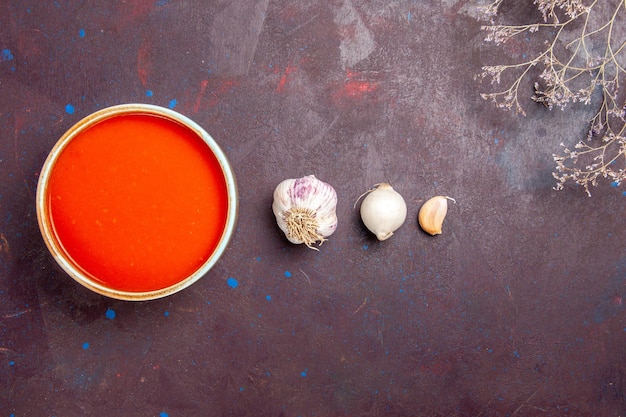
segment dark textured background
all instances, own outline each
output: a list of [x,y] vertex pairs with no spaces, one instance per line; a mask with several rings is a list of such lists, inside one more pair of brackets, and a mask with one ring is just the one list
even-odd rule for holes
[[[15,1],[0,4],[0,417],[176,416],[624,416],[626,412],[626,272],[624,188],[602,183],[589,199],[580,188],[553,191],[552,157],[561,141],[572,144],[585,134],[592,107],[551,112],[528,101],[526,118],[498,111],[478,97],[486,88],[473,79],[483,65],[520,56],[526,45],[498,49],[484,44],[472,4],[462,0],[419,1],[343,0],[320,2],[274,0]],[[200,123],[224,147],[237,175],[241,200],[238,228],[225,255],[203,280],[167,299],[137,303],[115,301],[88,292],[59,270],[39,236],[34,201],[38,172],[54,142],[75,122],[104,106],[142,101],[175,109]],[[273,188],[283,179],[313,174],[337,188],[339,229],[317,252],[287,243],[276,226],[270,208]],[[366,189],[389,180],[408,202],[409,220],[389,241],[378,243],[363,227],[353,204]],[[422,202],[437,194],[454,196],[442,235],[432,238],[419,230],[415,217]],[[512,11],[515,16],[532,11],[530,3]]]

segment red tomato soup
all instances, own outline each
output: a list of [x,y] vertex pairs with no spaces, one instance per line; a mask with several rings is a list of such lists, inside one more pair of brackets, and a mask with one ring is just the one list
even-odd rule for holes
[[225,228],[228,208],[227,186],[219,163],[205,142],[191,129],[163,117],[143,114],[127,114],[106,119],[81,132],[62,150],[51,173],[48,189],[50,219],[57,238],[67,255],[78,268],[107,287],[122,291],[139,292],[163,289],[179,282],[193,273],[206,262],[217,246]]

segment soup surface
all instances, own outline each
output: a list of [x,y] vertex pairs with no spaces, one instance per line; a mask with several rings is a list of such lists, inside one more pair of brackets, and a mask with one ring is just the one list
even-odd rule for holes
[[48,194],[51,222],[58,240],[75,266],[106,286],[114,289],[133,292],[152,291],[169,287],[193,273],[206,262],[218,244],[225,226],[228,207],[226,183],[218,161],[205,142],[192,130],[171,120],[154,115],[128,114],[106,119],[79,133],[61,152],[50,176]]

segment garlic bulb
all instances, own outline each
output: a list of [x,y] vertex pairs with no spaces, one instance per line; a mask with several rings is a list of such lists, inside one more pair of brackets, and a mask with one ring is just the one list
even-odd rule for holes
[[447,214],[448,200],[456,202],[453,198],[445,196],[436,196],[425,202],[420,209],[418,215],[418,221],[422,229],[426,232],[432,235],[441,234],[443,222]]
[[312,174],[301,178],[284,180],[275,188],[272,208],[279,227],[285,234],[288,240],[295,244],[303,243],[308,247],[314,250],[313,244],[319,241],[320,245],[336,230],[337,224],[336,208],[337,204],[337,196],[333,187],[326,183],[319,180]]
[[405,222],[407,211],[407,207],[403,198],[398,192],[394,190],[390,184],[382,183],[375,186],[373,190],[369,191],[361,204],[360,212],[362,220],[366,228],[376,235],[378,240],[383,241],[391,237],[396,230]]

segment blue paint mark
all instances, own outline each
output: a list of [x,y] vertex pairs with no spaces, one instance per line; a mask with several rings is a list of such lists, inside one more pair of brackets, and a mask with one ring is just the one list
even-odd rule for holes
[[407,20],[410,22],[412,19],[412,13],[409,11],[407,15]]
[[300,373],[301,378],[302,377],[306,377],[307,375],[308,369],[306,369]]
[[172,99],[168,104],[168,108],[173,109],[176,107],[177,103],[177,99]]
[[115,311],[109,308],[106,311],[105,315],[107,319],[111,319],[111,320],[115,318],[116,316],[116,315]]
[[153,91],[151,90],[146,90],[145,95],[148,97],[152,97],[153,95]]
[[0,53],[0,61],[9,61],[14,59],[14,57],[11,52],[10,49],[3,49]]
[[368,245],[364,245],[362,246],[363,250],[368,250],[369,246]]
[[81,38],[84,38],[86,34],[86,33],[84,29],[80,29],[78,35],[79,33],[79,37]]
[[227,284],[232,288],[236,288],[239,284],[238,280],[232,277],[229,277],[227,280]]
[[287,271],[284,272],[284,276],[287,278],[290,278],[292,276],[291,272],[287,270]]
[[89,344],[88,342],[84,342],[82,346],[83,349],[86,350],[88,349],[90,345]]
[[160,412],[159,415],[159,417],[169,417],[169,414],[165,412]]
[[622,194],[624,196],[626,196],[626,191],[623,191]]
[[67,104],[65,107],[65,111],[66,113],[71,115],[74,114],[75,110],[74,106],[71,104]]
[[271,295],[266,295],[266,297],[265,297],[267,301],[271,301],[272,298]]
[[241,392],[243,392],[245,388],[244,387],[240,387],[239,390]]
[[156,2],[156,6],[164,6],[169,3],[169,0],[157,0]]
[[169,311],[165,311],[164,314],[165,317],[169,317],[170,316],[170,312]]
[[621,184],[617,181],[613,181],[611,184],[611,187],[615,187],[614,188],[619,186]]
[[256,261],[261,261],[262,258],[260,257],[256,257]]
[[9,366],[14,366],[15,364],[15,362],[14,361],[10,361],[8,362]]
[[520,354],[516,351],[514,351],[513,354],[515,357],[519,359],[520,358]]

